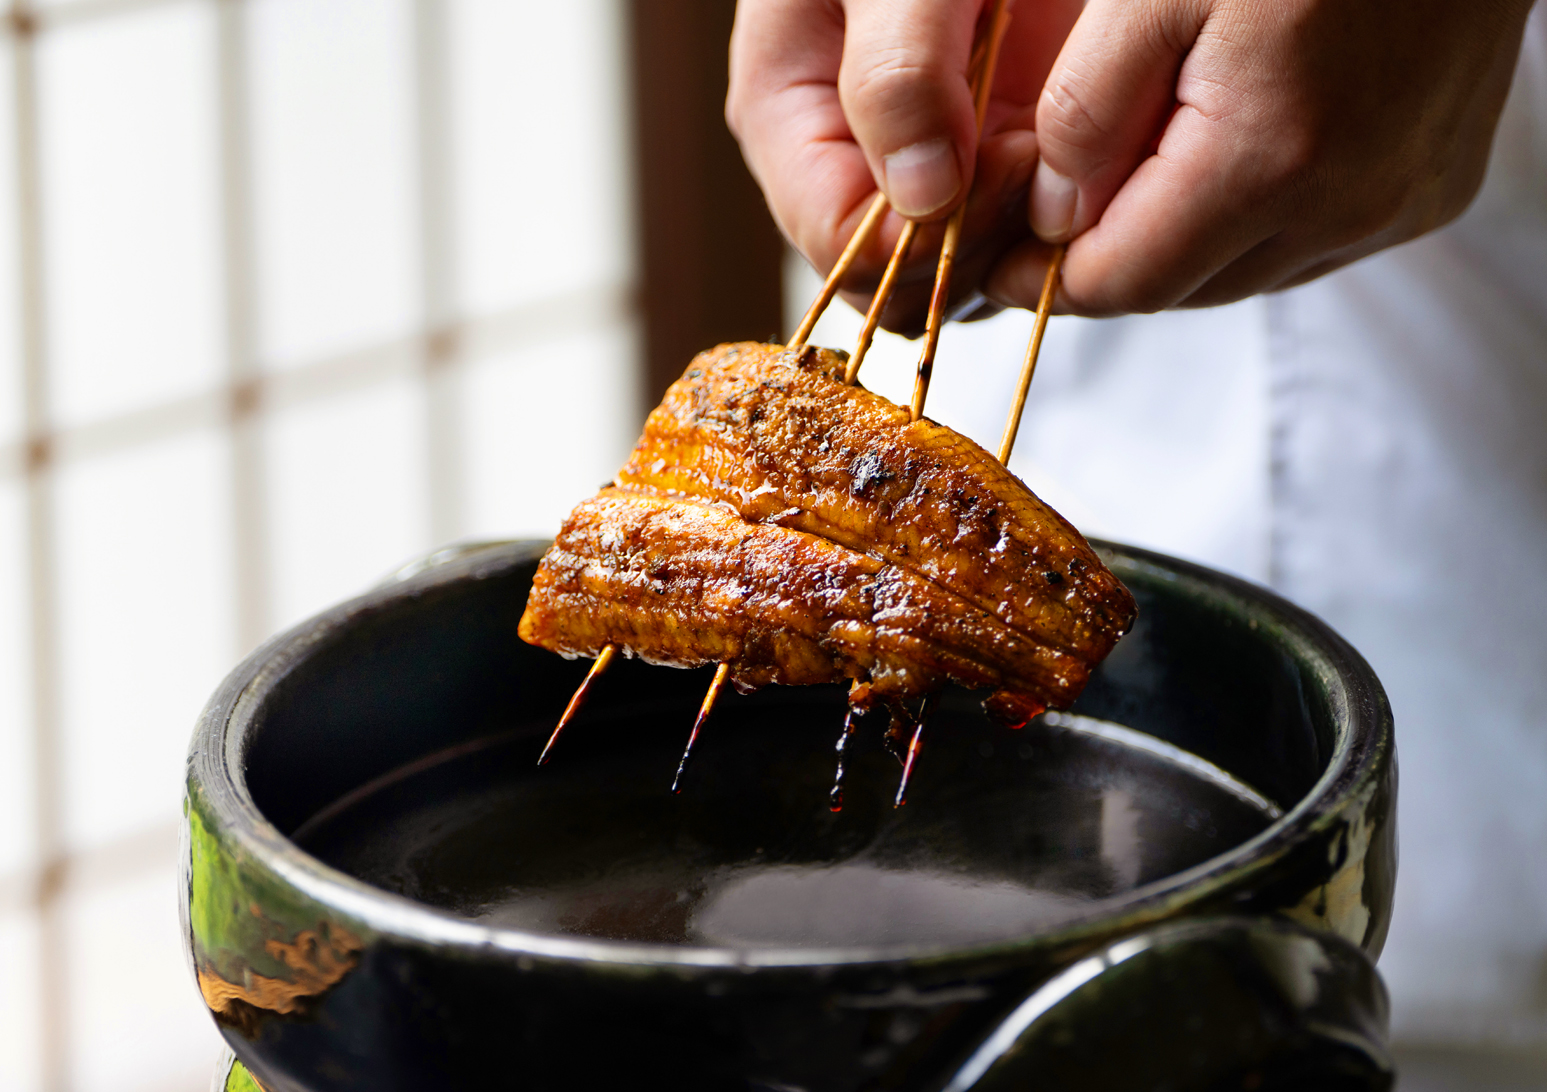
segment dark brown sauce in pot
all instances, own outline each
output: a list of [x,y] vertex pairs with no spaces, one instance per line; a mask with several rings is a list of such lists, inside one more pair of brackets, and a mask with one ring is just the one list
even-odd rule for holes
[[847,768],[842,811],[830,810],[835,731],[843,719],[840,691],[815,702],[805,688],[786,701],[731,698],[705,734],[690,782],[680,796],[668,790],[685,726],[673,709],[577,723],[549,766],[533,766],[542,732],[514,732],[425,762],[307,823],[295,838],[309,852],[368,883],[477,921],[528,931],[680,945],[820,949],[900,945],[959,945],[1023,935],[1069,921],[1097,901],[1192,867],[1247,840],[1269,825],[1277,809],[1205,764],[1079,719],[1012,730],[990,723],[971,694],[950,694],[930,720],[931,741],[904,809],[891,807],[899,768],[881,746],[884,714],[859,719],[843,756]]

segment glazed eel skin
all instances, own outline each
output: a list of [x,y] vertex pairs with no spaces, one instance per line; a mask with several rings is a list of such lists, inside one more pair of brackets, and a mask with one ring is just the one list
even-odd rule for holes
[[523,639],[567,656],[596,656],[607,643],[647,661],[683,667],[728,662],[738,688],[855,680],[854,701],[899,704],[951,682],[991,691],[988,708],[1003,720],[1020,723],[1046,707],[1067,707],[1136,616],[1133,598],[1074,529],[974,442],[857,386],[843,385],[844,356],[826,350],[745,343],[719,346],[696,357],[648,420],[642,438],[614,484],[573,510],[539,568],[519,630]]

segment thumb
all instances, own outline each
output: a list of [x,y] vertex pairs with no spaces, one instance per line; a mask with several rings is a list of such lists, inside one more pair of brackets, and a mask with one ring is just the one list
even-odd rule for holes
[[1050,73],[1038,104],[1035,126],[1042,155],[1029,194],[1032,229],[1045,242],[1066,242],[1096,224],[1112,197],[1151,150],[1175,104],[1174,91],[1182,60],[1206,21],[1207,0],[1160,4],[1152,0],[1093,0],[1083,10]]
[[963,3],[959,0],[846,0],[846,30],[838,86],[844,114],[878,184],[900,215],[929,220],[949,211],[968,190],[976,151],[974,111],[967,73],[980,3]]

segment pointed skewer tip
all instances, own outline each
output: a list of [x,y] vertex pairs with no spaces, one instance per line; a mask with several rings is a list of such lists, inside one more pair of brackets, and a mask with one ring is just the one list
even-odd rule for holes
[[839,738],[836,745],[837,761],[834,783],[830,793],[829,803],[831,812],[837,813],[842,811],[844,800],[844,783],[846,767],[847,750],[851,742],[854,729],[853,723],[857,710],[851,705],[847,711]]
[[721,663],[718,667],[704,698],[694,724],[672,783],[671,792],[680,794],[683,775],[687,767],[700,731],[712,712],[721,690],[730,673],[730,663]]
[[552,750],[564,729],[578,712],[595,680],[606,671],[617,651],[615,644],[607,644],[602,650],[593,663],[585,678],[572,696],[552,734],[549,738],[537,762],[540,767],[548,762]]
[[930,699],[926,698],[920,709],[916,726],[909,745],[902,775],[894,802],[894,808],[900,808],[906,804],[906,795],[920,749],[922,735],[930,708]]

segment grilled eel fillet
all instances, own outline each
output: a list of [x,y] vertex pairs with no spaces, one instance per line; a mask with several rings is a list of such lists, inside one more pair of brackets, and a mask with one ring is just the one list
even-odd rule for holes
[[994,691],[988,707],[1005,720],[1020,721],[1048,706],[1067,706],[1135,617],[1134,601],[1075,530],[973,441],[841,380],[845,358],[831,351],[744,343],[700,353],[647,421],[643,437],[614,485],[574,510],[539,569],[520,629],[523,639],[569,656],[595,656],[609,642],[648,661],[686,667],[726,661],[738,686],[858,680],[862,697],[895,702],[934,690],[947,679]]

